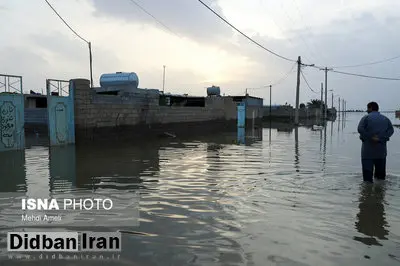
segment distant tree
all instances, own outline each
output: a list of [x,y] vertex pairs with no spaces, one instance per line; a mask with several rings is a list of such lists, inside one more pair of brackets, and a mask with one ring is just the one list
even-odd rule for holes
[[[307,107],[310,108],[321,108],[321,103],[324,103],[320,101],[322,100],[316,99],[312,99],[311,101],[307,103]],[[325,104],[323,104],[323,108],[325,108]]]
[[307,106],[303,103],[300,104],[300,109],[303,109]]

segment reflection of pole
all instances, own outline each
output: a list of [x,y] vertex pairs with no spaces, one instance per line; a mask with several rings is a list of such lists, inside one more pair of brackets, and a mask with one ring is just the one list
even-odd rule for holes
[[271,161],[271,139],[272,123],[272,85],[270,85],[270,97],[269,101],[270,99],[269,115],[269,140],[270,156],[270,163]]
[[296,172],[299,172],[300,171],[299,166],[299,149],[298,132],[298,128],[296,125],[295,130],[295,166]]
[[327,140],[326,142],[327,134],[327,125],[325,125],[324,128],[324,137],[323,152],[323,170],[325,170],[326,162],[326,146],[327,142],[326,144]]
[[91,46],[91,42],[88,42],[89,49],[89,53],[90,67],[90,75],[91,87],[93,87],[93,80],[92,65],[92,53]]

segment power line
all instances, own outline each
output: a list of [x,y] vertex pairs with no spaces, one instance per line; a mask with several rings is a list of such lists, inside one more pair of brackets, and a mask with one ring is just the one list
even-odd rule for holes
[[280,79],[276,82],[272,84],[271,85],[271,86],[275,86],[281,83],[286,80],[293,71],[294,67],[298,64],[296,62],[287,73]]
[[79,38],[88,44],[89,44],[89,41],[88,41],[82,37],[69,25],[53,7],[47,0],[44,0],[55,13],[69,29]]
[[262,45],[241,31],[220,15],[210,7],[201,0],[198,0],[200,3],[213,13],[227,24],[234,29],[239,33],[252,42],[261,48],[274,55],[282,59],[293,62],[296,62],[296,60],[293,60],[278,54],[267,48]]
[[317,92],[312,89],[307,80],[302,70],[300,72],[303,78],[303,79],[307,85],[310,90],[314,93],[319,94]]
[[137,2],[133,0],[129,0],[129,1],[140,9],[148,15],[150,16],[158,23],[166,29],[175,35],[179,37],[179,35],[177,34],[170,28],[158,19],[143,7]]
[[383,59],[381,60],[368,63],[353,65],[336,66],[332,67],[335,68],[349,68],[365,66],[371,65],[378,64],[394,60],[400,58],[400,55],[397,55],[397,56],[389,58]]
[[400,78],[383,77],[373,76],[366,75],[362,74],[351,73],[338,71],[334,70],[331,70],[331,72],[332,72],[345,75],[355,76],[367,78],[376,79],[385,80],[400,81]]
[[[305,45],[309,53],[313,58],[314,60],[316,59],[315,55],[312,51],[310,47],[306,41],[305,40],[302,34],[301,33],[300,31],[298,34],[301,40]],[[293,24],[295,24],[294,20],[291,17],[285,9],[284,10],[283,4],[281,1],[281,6],[280,6],[281,8],[284,12],[286,16],[290,21]],[[308,59],[307,56],[306,59]],[[310,61],[309,59],[308,61]]]
[[[311,36],[312,34],[312,33],[309,26],[306,22],[298,4],[297,0],[292,0],[292,1],[295,5],[298,12],[301,18],[302,19],[306,29]],[[321,51],[320,50],[315,43],[311,43],[314,44],[314,48],[316,48],[317,53]],[[324,58],[322,59],[327,59],[325,58],[323,53],[318,54]]]

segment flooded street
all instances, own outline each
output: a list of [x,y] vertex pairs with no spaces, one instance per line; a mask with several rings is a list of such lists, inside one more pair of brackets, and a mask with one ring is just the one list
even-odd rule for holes
[[[292,128],[283,126],[268,128],[268,123],[264,124],[264,128],[247,132],[246,145],[237,145],[237,132],[186,139],[164,139],[141,144],[114,143],[101,146],[73,146],[65,148],[52,148],[42,145],[40,138],[27,140],[28,148],[22,152],[13,152],[1,155],[0,174],[2,181],[0,188],[0,226],[3,236],[12,229],[6,210],[11,209],[10,197],[25,195],[32,197],[50,197],[60,195],[82,193],[100,193],[121,200],[139,192],[139,227],[128,223],[131,233],[124,233],[121,260],[121,265],[283,265],[287,266],[320,265],[400,265],[400,129],[396,127],[393,137],[388,144],[387,181],[368,185],[362,183],[360,152],[361,143],[357,131],[357,126],[362,114],[353,113],[333,122],[328,122],[325,130],[314,131],[309,127]],[[394,124],[400,124],[393,114],[386,114]],[[6,243],[3,237],[0,247],[5,248]],[[108,229],[116,231],[117,227]]]

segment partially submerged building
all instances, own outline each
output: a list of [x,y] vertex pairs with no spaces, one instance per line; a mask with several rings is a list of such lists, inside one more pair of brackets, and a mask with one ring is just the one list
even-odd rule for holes
[[200,133],[217,132],[221,130],[236,129],[237,111],[237,105],[244,102],[246,106],[246,118],[252,121],[262,121],[262,99],[249,96],[221,96],[219,87],[213,86],[207,89],[207,96],[203,97],[165,93],[159,90],[139,88],[139,79],[135,73],[128,73],[118,72],[113,74],[103,74],[100,79],[100,87],[90,88],[88,80],[72,80],[74,88],[74,99],[76,136],[77,142],[81,139],[128,138],[143,137],[167,132],[171,132],[175,135],[190,133]]

